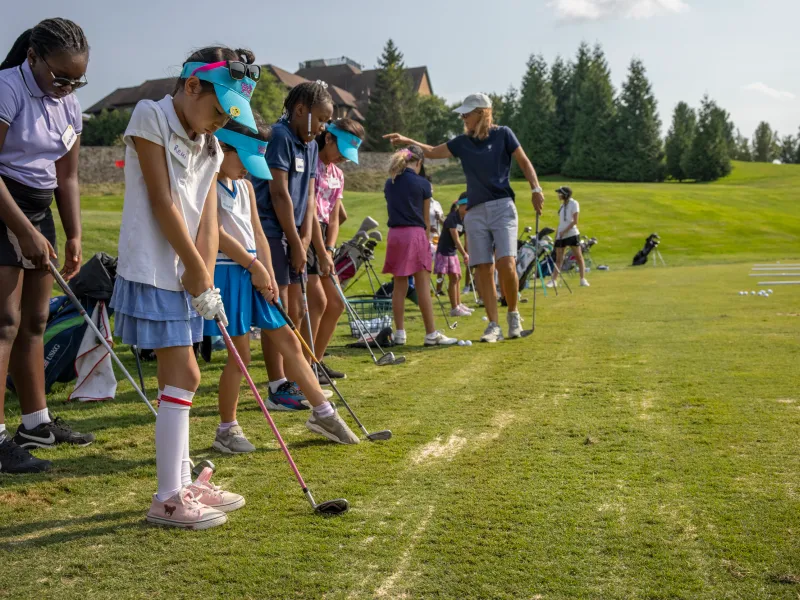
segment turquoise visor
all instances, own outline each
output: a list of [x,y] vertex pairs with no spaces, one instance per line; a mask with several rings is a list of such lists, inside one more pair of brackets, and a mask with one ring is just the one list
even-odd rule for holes
[[338,150],[344,158],[358,165],[358,150],[363,141],[360,138],[342,129],[338,128],[334,123],[327,126],[327,132],[331,133],[336,138]]
[[206,66],[206,63],[198,62],[189,62],[184,64],[181,74],[181,79],[187,79],[193,75],[199,79],[214,84],[216,95],[224,111],[235,121],[245,126],[254,132],[258,132],[250,105],[250,101],[257,82],[245,76],[242,80],[234,80],[230,75],[227,66],[221,66],[210,70],[196,71],[200,68]]
[[243,165],[250,174],[257,178],[265,180],[271,180],[272,178],[265,156],[267,148],[267,142],[224,128],[215,132],[216,139],[236,149],[239,157]]
[[465,205],[468,203],[468,199],[466,198],[462,198],[456,202],[456,205],[461,206],[461,205]]

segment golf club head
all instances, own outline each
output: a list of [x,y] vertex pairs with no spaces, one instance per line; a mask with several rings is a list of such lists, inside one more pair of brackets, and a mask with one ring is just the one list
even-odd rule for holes
[[521,331],[520,337],[524,338],[529,336],[533,334],[534,333],[534,329],[529,329],[531,330],[525,330]]
[[391,439],[393,433],[389,430],[383,430],[377,432],[371,433],[366,436],[368,440],[373,441],[383,441]]
[[449,329],[452,330],[456,329],[458,325],[458,323],[457,321],[450,324]]
[[367,216],[362,222],[359,228],[359,231],[366,231],[364,232],[370,231],[378,227],[379,223],[371,217]]
[[396,359],[393,353],[389,352],[389,353],[385,354],[379,359],[375,362],[379,366],[386,366],[395,364]]
[[349,504],[347,500],[342,498],[332,500],[323,502],[315,505],[315,512],[324,516],[337,516],[346,513],[349,509]]
[[216,470],[213,462],[207,459],[201,461],[194,465],[192,469],[192,473],[195,479],[200,476],[200,475],[205,468],[209,468],[212,470],[212,474]]
[[524,229],[524,232],[527,233],[532,231],[532,227],[528,226],[527,225]]
[[402,364],[406,362],[406,357],[404,356],[395,356],[393,363],[393,364],[397,365],[398,364]]
[[370,231],[368,235],[368,237],[377,242],[383,241],[383,237],[381,232],[376,230],[374,231]]

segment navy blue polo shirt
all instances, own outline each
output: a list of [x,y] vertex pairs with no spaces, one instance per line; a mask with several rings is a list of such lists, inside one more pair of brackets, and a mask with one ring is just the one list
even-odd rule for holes
[[457,229],[459,236],[463,236],[464,232],[463,223],[460,217],[458,210],[453,210],[446,218],[443,225],[437,248],[437,253],[446,256],[455,256],[457,251],[450,229]]
[[453,156],[460,159],[467,180],[468,208],[493,200],[515,197],[509,181],[510,169],[513,152],[521,145],[512,130],[504,125],[491,129],[487,138],[482,140],[462,134],[447,142],[447,146]]
[[404,227],[408,226],[425,228],[424,211],[424,200],[432,198],[432,187],[430,182],[416,173],[411,168],[407,168],[392,181],[391,177],[386,181],[384,191],[388,213],[388,219],[387,226],[392,227]]
[[[269,167],[288,172],[288,189],[293,203],[295,225],[299,229],[305,217],[308,204],[308,195],[310,180],[316,178],[316,170],[318,155],[318,147],[315,139],[307,144],[300,140],[292,130],[288,122],[282,119],[272,126],[272,136],[267,147],[266,158]],[[268,237],[277,238],[282,237],[283,232],[272,203],[268,180],[253,178],[258,211],[264,233]]]

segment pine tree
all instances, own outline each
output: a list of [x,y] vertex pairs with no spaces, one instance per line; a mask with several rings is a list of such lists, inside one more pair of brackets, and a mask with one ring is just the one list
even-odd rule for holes
[[422,124],[415,110],[417,99],[403,61],[403,55],[391,39],[388,39],[378,63],[375,86],[370,96],[365,125],[368,135],[368,146],[370,150],[388,151],[392,149],[391,144],[382,138],[383,134],[393,132],[402,133],[411,137],[419,134]]
[[431,95],[418,98],[418,114],[423,124],[423,132],[422,141],[427,144],[435,146],[445,142],[460,131],[462,127],[460,118],[446,102],[443,98],[435,95]]
[[591,61],[584,77],[578,75],[580,65],[576,64],[575,76],[573,81],[582,79],[573,107],[576,111],[570,153],[563,170],[566,176],[606,180],[615,178],[615,146],[613,137],[615,113],[614,100],[614,92],[607,63],[601,48],[598,44],[592,52]]
[[754,162],[772,162],[777,156],[779,149],[778,138],[777,134],[773,131],[768,123],[762,121],[758,125],[753,135],[752,144],[752,153]]
[[687,176],[698,181],[712,181],[730,174],[731,168],[728,140],[729,119],[728,114],[706,95],[702,100],[697,122],[696,134],[693,140],[692,147],[684,162],[683,168]]
[[800,140],[796,140],[793,136],[789,135],[783,137],[780,143],[780,148],[778,156],[782,163],[787,164],[795,162],[795,160],[798,148],[798,144],[800,144]]
[[573,125],[569,111],[572,81],[572,65],[559,56],[555,59],[550,72],[550,81],[555,103],[555,128],[558,147],[558,173],[562,170],[569,155],[572,129]]
[[283,105],[286,95],[286,88],[279,83],[271,74],[262,68],[260,78],[251,99],[251,107],[260,113],[267,123],[273,123],[279,119],[283,111]]
[[752,162],[752,156],[750,148],[750,144],[748,138],[742,136],[741,132],[737,128],[736,137],[735,151],[731,157],[734,160],[749,162]]
[[493,93],[487,94],[492,102],[493,123],[497,125],[503,125],[514,128],[516,124],[517,115],[519,108],[519,96],[517,90],[511,85],[506,93],[501,95]]
[[532,55],[528,60],[527,69],[522,82],[519,106],[519,117],[516,132],[517,137],[539,173],[544,174],[557,173],[560,168],[555,116],[555,104],[550,85],[548,67],[543,57]]
[[683,166],[687,159],[695,135],[696,125],[696,112],[684,102],[680,102],[675,108],[670,129],[668,133],[665,146],[666,154],[666,171],[668,176],[682,182],[687,176]]
[[661,137],[661,124],[657,110],[657,104],[643,64],[639,59],[633,59],[630,65],[627,81],[623,85],[617,105],[616,134],[617,150],[616,154],[617,162],[615,178],[622,181],[659,181],[664,179],[664,153]]

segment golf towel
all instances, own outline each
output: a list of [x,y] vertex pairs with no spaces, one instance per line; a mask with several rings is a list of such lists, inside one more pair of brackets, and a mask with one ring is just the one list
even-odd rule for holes
[[[91,328],[87,327],[75,361],[75,369],[77,376],[77,381],[74,389],[69,397],[70,401],[75,400],[84,402],[108,400],[114,398],[117,385],[110,354],[98,339]],[[101,301],[96,304],[92,315],[92,319],[109,344],[113,345],[110,323],[105,303]]]

